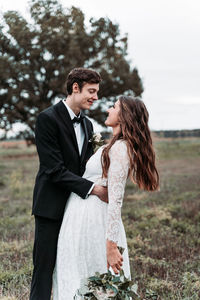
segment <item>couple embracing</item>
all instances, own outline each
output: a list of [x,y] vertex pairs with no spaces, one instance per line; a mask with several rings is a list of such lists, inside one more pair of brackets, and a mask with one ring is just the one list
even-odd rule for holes
[[[141,188],[150,191],[157,190],[159,183],[159,178],[155,163],[155,158],[150,131],[148,125],[148,112],[143,102],[137,98],[125,96],[120,96],[112,107],[108,109],[108,116],[104,124],[111,127],[113,131],[112,137],[107,144],[102,146],[94,153],[91,141],[93,134],[93,127],[88,118],[83,115],[82,110],[88,110],[98,98],[99,84],[102,78],[96,71],[83,68],[75,68],[69,74],[67,80],[67,98],[41,112],[37,118],[35,135],[40,164],[35,184],[33,202],[33,213],[35,217],[35,237],[33,253],[33,261],[34,267],[31,288],[30,300],[50,300],[53,287],[53,300],[73,300],[76,292],[80,287],[81,281],[91,276],[96,272],[105,273],[109,268],[116,274],[123,268],[126,277],[130,277],[130,270],[126,238],[121,216],[121,211],[126,181],[128,177]],[[122,256],[118,250],[118,246],[125,248]]]

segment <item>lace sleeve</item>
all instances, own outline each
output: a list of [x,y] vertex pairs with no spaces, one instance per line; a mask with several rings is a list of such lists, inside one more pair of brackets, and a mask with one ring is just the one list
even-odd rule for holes
[[111,148],[109,153],[110,161],[110,166],[108,172],[108,196],[109,202],[108,207],[107,222],[107,226],[106,237],[107,239],[116,243],[118,242],[119,228],[121,217],[121,209],[123,201],[124,192],[129,168],[129,160],[126,143],[123,141],[117,141]]

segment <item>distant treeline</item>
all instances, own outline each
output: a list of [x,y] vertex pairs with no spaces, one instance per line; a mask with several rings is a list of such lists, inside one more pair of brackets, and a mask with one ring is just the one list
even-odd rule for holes
[[[152,131],[153,135],[160,138],[172,138],[196,137],[200,137],[200,129],[195,129],[193,130],[168,130]],[[103,139],[106,140],[110,139],[111,135],[112,135],[111,132],[102,131],[101,134]],[[0,137],[0,141],[6,141],[21,140],[21,138],[17,137],[9,137],[11,138]],[[27,141],[27,145],[31,145],[31,141]]]
[[[200,129],[194,129],[192,130],[166,130],[152,131],[153,135],[162,138],[171,138],[188,137],[200,137]],[[102,136],[105,139],[109,139],[111,135],[111,133],[110,132],[101,132]]]
[[191,130],[167,130],[153,131],[156,136],[159,137],[166,137],[166,138],[170,137],[174,138],[183,137],[200,137],[200,129],[195,129]]

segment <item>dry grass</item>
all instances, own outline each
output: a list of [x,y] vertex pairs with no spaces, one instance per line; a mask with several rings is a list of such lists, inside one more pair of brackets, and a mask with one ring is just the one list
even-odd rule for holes
[[[161,187],[159,192],[151,193],[140,191],[129,182],[127,184],[125,199],[123,209],[123,218],[127,234],[133,279],[138,282],[141,299],[151,299],[196,300],[200,299],[200,185],[200,139],[156,139],[155,144],[157,151],[159,171],[161,178]],[[0,247],[1,264],[0,269],[0,299],[8,300],[21,299],[28,300],[32,268],[32,249],[34,224],[31,216],[32,192],[35,176],[38,166],[38,161],[34,146],[27,149],[23,143],[16,144],[16,142],[11,145],[0,143],[0,232],[1,236]]]

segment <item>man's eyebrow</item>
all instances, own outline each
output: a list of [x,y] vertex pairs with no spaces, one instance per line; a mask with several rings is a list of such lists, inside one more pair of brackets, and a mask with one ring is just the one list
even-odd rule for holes
[[99,90],[94,88],[90,88],[87,90],[92,91],[97,91],[98,93]]

